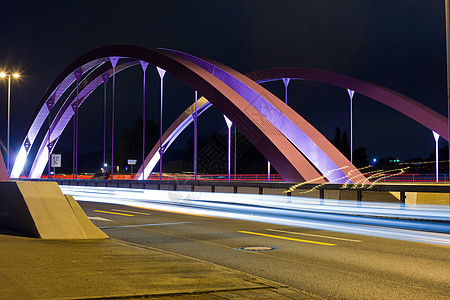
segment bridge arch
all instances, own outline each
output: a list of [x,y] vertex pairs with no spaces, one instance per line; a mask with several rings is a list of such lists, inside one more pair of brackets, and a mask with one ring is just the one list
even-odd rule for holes
[[[90,72],[96,71],[100,66],[109,64],[109,57],[119,57],[125,59],[143,60],[168,71],[209,98],[216,107],[238,126],[241,132],[248,136],[259,136],[253,142],[256,148],[267,158],[271,161],[274,167],[286,181],[316,180],[319,182],[323,182],[315,168],[311,166],[307,159],[296,149],[280,130],[270,122],[241,95],[224,83],[217,77],[198,65],[186,59],[179,54],[165,50],[155,50],[143,48],[137,46],[115,45],[96,49],[80,57],[62,72],[45,94],[29,125],[14,166],[12,177],[18,177],[22,170],[26,156],[49,112],[65,90],[76,81],[76,76],[83,77]],[[59,126],[56,118],[50,128],[54,131]],[[49,141],[56,143],[59,137],[51,135]],[[43,151],[39,159],[46,160],[48,156]],[[346,177],[346,172],[341,180],[345,182],[353,180]],[[338,166],[334,169],[348,168],[348,163],[344,166]],[[319,147],[315,146],[319,152],[324,153]],[[68,116],[61,113],[61,119]],[[356,169],[353,174],[360,174]],[[364,180],[362,175],[357,179]],[[89,94],[86,89],[85,98]],[[338,152],[335,148],[330,151]]]
[[[355,181],[345,175],[354,174],[359,181],[365,179],[340,153],[319,134],[319,138],[312,136],[318,131],[289,108],[283,107],[284,103],[266,90],[236,71],[210,60],[204,60],[182,52],[161,49],[155,50],[125,45],[114,45],[96,49],[82,56],[67,67],[52,84],[44,95],[27,128],[26,134],[14,166],[12,177],[20,175],[27,154],[49,112],[60,97],[76,80],[77,76],[81,77],[88,74],[82,82],[84,95],[80,95],[82,102],[100,84],[99,79],[105,67],[107,75],[111,77],[110,57],[121,57],[118,67],[123,69],[136,64],[143,60],[167,70],[213,100],[217,107],[233,121],[238,121],[237,125],[242,132],[251,134],[258,133],[261,139],[254,144],[272,163],[279,173],[288,181],[310,180],[317,179],[317,172],[301,154],[289,142],[293,143],[299,148],[290,131],[303,133],[310,150],[306,155],[314,164],[318,157],[324,158],[326,164],[321,166],[315,165],[324,175],[333,170],[340,170],[342,174],[335,175],[331,181]],[[400,111],[406,107],[406,114],[445,137],[445,130],[438,124],[444,117],[416,102],[406,101],[400,109],[391,104],[387,104]],[[67,108],[73,98],[69,96],[65,110],[60,110],[51,127],[52,136],[42,143],[39,161],[46,160],[45,149],[42,145],[48,144],[48,140],[56,144],[58,137],[58,126],[63,129],[72,116]],[[284,78],[303,78],[308,76],[295,74],[299,68],[284,68],[259,72],[260,80],[268,81]],[[366,93],[353,86],[364,82],[334,73],[333,84],[352,89],[364,95]],[[255,97],[262,101],[253,101],[251,109],[245,101]],[[414,107],[426,112],[426,118],[420,117]],[[375,97],[367,96],[376,99],[388,90],[381,88]],[[331,73],[312,69],[310,76],[318,73]],[[429,123],[426,119],[430,117],[440,120]],[[266,122],[273,112],[277,117]],[[397,95],[401,100],[405,100],[405,96]],[[312,133],[304,134],[308,129],[312,129]],[[288,141],[282,138],[291,135]],[[391,94],[399,94],[389,90]],[[349,172],[341,171],[347,168]],[[67,120],[65,124],[60,120]],[[262,93],[266,97],[260,97]],[[282,127],[287,125],[289,129]]]
[[327,71],[308,68],[273,68],[256,71],[246,74],[247,77],[259,83],[281,80],[284,78],[308,80],[327,84],[351,90],[368,97],[394,109],[416,121],[431,130],[436,132],[443,138],[448,141],[449,134],[448,121],[446,117],[426,106],[407,96],[388,88],[344,75]]
[[[306,68],[276,68],[272,69],[264,69],[246,74],[247,77],[253,80],[257,83],[261,83],[279,80],[284,78],[314,81],[349,89],[366,96],[390,107],[409,117],[423,125],[429,129],[436,132],[441,135],[444,139],[448,140],[448,133],[447,118],[411,98],[385,87],[381,86],[340,74],[321,70]],[[173,141],[192,121],[193,106],[191,106],[168,128],[163,137],[162,143],[167,149]],[[136,176],[141,179],[148,177],[157,163],[159,158],[159,140],[148,155]],[[212,105],[206,99],[202,99],[201,106],[202,113]],[[144,176],[142,171],[145,170]]]

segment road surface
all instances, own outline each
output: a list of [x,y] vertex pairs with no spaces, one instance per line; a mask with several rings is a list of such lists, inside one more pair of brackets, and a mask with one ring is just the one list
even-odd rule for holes
[[450,299],[450,247],[446,246],[353,234],[266,223],[181,213],[173,213],[161,210],[145,209],[131,206],[80,201],[80,204],[92,221],[111,237],[208,261],[291,286],[321,298],[334,299]]

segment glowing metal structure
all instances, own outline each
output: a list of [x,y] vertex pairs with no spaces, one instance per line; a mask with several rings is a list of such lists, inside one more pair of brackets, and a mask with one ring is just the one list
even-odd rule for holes
[[[338,183],[351,182],[363,182],[367,179],[316,129],[282,101],[276,97],[271,93],[244,75],[226,66],[214,61],[202,59],[182,52],[171,50],[166,50],[167,52],[176,54],[181,57],[199,66],[217,78],[235,92],[247,102],[247,107],[252,107],[267,121],[281,134],[286,138],[323,174],[332,182]],[[307,180],[304,175],[310,178],[318,172],[305,169],[296,169],[302,173],[303,178]],[[279,171],[279,166],[272,158],[272,154],[259,150],[269,159],[274,167]],[[302,159],[301,164],[306,167],[305,163],[310,164],[303,156],[296,156]],[[235,122],[233,116],[229,116],[229,119],[239,128],[243,125]],[[292,153],[290,149],[281,149],[286,153]],[[217,107],[218,103],[213,103]],[[317,180],[317,176],[312,178]]]
[[0,78],[8,77],[7,101],[7,149],[6,154],[7,158],[7,162],[6,166],[8,174],[10,173],[10,163],[11,159],[10,154],[10,125],[11,123],[10,118],[11,112],[10,114],[11,108],[11,77],[18,79],[21,76],[17,73],[11,74],[6,74],[5,72],[1,72],[0,74]]
[[107,83],[109,78],[109,74],[106,72],[102,74],[102,76],[104,87],[104,97],[103,116],[103,165],[102,169],[104,168],[103,176],[105,180],[106,178],[106,174],[107,170],[106,169],[107,165],[106,160],[106,118],[107,98]]
[[[281,132],[243,98],[224,84],[221,80],[194,63],[187,61],[179,55],[162,50],[152,50],[135,46],[117,45],[96,49],[82,56],[64,70],[46,92],[28,127],[14,167],[13,177],[18,177],[22,171],[27,154],[35,139],[43,121],[47,118],[49,112],[42,108],[51,97],[56,102],[61,99],[61,95],[75,83],[73,71],[80,69],[83,75],[80,83],[79,100],[80,106],[90,93],[103,81],[101,75],[108,70],[110,76],[127,67],[138,64],[140,60],[146,61],[172,73],[209,98],[215,100],[215,105],[233,121],[238,120],[243,134],[252,139],[257,149],[272,160],[275,168],[288,181],[294,181],[313,180],[318,178],[318,182],[324,181],[313,167]],[[65,108],[75,100],[71,92],[52,123],[50,139],[56,141],[74,112]],[[39,177],[47,160],[48,149],[41,147],[38,151],[30,173],[30,177]],[[117,57],[121,58],[113,71],[109,57]],[[43,142],[46,144],[46,137]]]
[[[339,74],[314,69],[294,68],[282,68],[280,69],[273,69],[257,71],[246,75],[256,80],[259,83],[277,80],[282,80],[287,88],[287,81],[285,76],[293,76],[292,79],[299,79],[316,81],[337,86],[344,87],[348,84],[355,90],[348,89],[351,102],[355,91],[359,93],[367,96],[373,99],[389,106],[404,114],[409,116],[417,121],[421,120],[423,125],[429,128],[439,128],[445,132],[445,128],[446,118],[419,103],[414,100],[389,89],[371,84],[363,81]],[[431,119],[417,118],[423,114]],[[151,169],[146,168],[146,174],[151,174]],[[150,154],[146,161],[154,160]],[[183,123],[179,126],[188,126],[190,123]],[[177,128],[176,131],[181,132],[185,128]],[[268,177],[269,173],[270,162],[268,162]],[[205,109],[210,108],[210,104]],[[392,102],[392,105],[387,104]],[[178,121],[179,125],[182,122]]]
[[350,99],[350,152],[351,158],[350,160],[353,164],[353,101],[354,91],[349,89],[347,89]]
[[227,159],[228,173],[228,181],[232,180],[231,179],[231,129],[233,124],[224,114],[224,118],[228,129],[228,155]]
[[163,156],[165,149],[162,145],[162,132],[163,112],[163,82],[164,76],[166,72],[164,69],[157,67],[157,70],[159,74],[160,80],[160,146],[159,151],[160,155],[159,162],[160,171],[159,173],[160,181],[162,178],[162,170]]
[[148,65],[148,63],[143,61],[140,61],[141,66],[143,70],[143,107],[142,109],[143,117],[142,132],[143,130],[142,137],[142,162],[144,162],[145,158],[145,141],[146,113],[145,97],[146,95],[146,72]]
[[[182,52],[161,49],[155,50],[126,45],[114,45],[99,48],[85,54],[68,66],[55,80],[44,95],[28,126],[11,177],[18,177],[22,171],[27,155],[49,111],[44,106],[50,100],[57,102],[66,90],[71,91],[52,123],[50,134],[46,135],[39,149],[30,172],[30,177],[37,177],[41,175],[47,159],[49,150],[42,146],[47,144],[47,139],[56,143],[63,130],[73,115],[73,111],[68,109],[75,99],[73,85],[75,81],[74,70],[80,70],[83,78],[79,84],[79,106],[103,81],[103,77],[106,73],[110,76],[143,61],[150,63],[173,74],[212,101],[209,105],[213,104],[232,121],[269,161],[286,181],[306,181],[325,182],[315,167],[332,182],[340,183],[351,182],[362,182],[367,179],[333,146],[318,131],[284,103],[254,81],[232,69],[215,62],[203,59]],[[446,121],[444,117],[409,98],[389,90],[338,74],[316,70],[283,68],[260,71],[249,75],[260,82],[288,78],[299,78],[323,82],[355,90],[401,111],[407,108],[405,113],[431,129],[446,136],[440,124]],[[148,155],[138,175],[145,179],[151,170],[148,166],[157,163],[159,158],[156,153],[152,158]],[[118,57],[117,65],[113,68],[109,57]],[[165,136],[161,138],[158,152],[168,148],[163,146]],[[185,121],[179,121],[181,127],[176,127],[172,132],[179,132]],[[399,99],[403,101],[400,106],[391,102]],[[199,109],[199,113],[209,106],[205,103]],[[192,112],[183,120],[192,120]]]
[[[158,162],[160,157],[160,146],[167,150],[173,142],[183,131],[190,123],[194,121],[196,108],[194,103],[179,116],[164,133],[161,140],[157,142],[147,156],[144,162],[143,167],[145,165],[144,172],[142,166],[137,173],[136,177],[141,180],[143,179],[147,179]],[[212,105],[212,104],[203,97],[202,97],[197,100],[197,117],[201,115],[204,111]],[[194,163],[196,162],[194,158]]]
[[436,182],[439,182],[438,163],[439,161],[438,156],[439,158],[439,151],[438,144],[440,135],[433,131],[433,135],[435,140],[435,148],[436,166]]
[[436,132],[447,140],[448,136],[447,118],[437,112],[410,98],[397,92],[385,87],[363,81],[355,78],[331,72],[314,69],[304,68],[276,68],[257,71],[247,74],[248,77],[260,83],[278,80],[285,78],[298,79],[319,82],[344,88],[366,96],[392,108],[409,117],[431,130]]
[[[109,57],[112,67],[112,75],[113,79],[112,84],[112,119],[111,140],[111,179],[113,179],[114,169],[114,142],[115,136],[114,132],[115,120],[115,87],[116,67],[119,60],[119,57],[113,56],[114,57]],[[78,101],[78,95],[77,97],[77,103]]]
[[[198,135],[198,123],[197,125],[198,117],[198,94],[196,90],[194,93],[194,98],[195,110],[193,115],[194,125],[194,180],[197,180],[197,147],[198,139],[197,141]],[[143,162],[144,164],[144,159]]]

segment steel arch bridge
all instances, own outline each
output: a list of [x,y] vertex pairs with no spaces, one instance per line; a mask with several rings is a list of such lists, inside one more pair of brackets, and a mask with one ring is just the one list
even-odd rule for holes
[[[312,80],[353,90],[387,105],[412,118],[447,139],[448,135],[447,121],[445,117],[414,100],[389,89],[339,74],[317,70],[298,68],[286,68],[263,70],[244,75],[217,62],[177,51],[165,49],[150,49],[128,45],[111,45],[92,50],[73,62],[61,72],[44,94],[28,125],[11,173],[11,178],[18,178],[23,170],[28,154],[47,118],[58,101],[64,101],[42,140],[30,170],[29,177],[34,178],[41,176],[49,156],[63,131],[80,106],[97,87],[107,82],[109,77],[115,78],[115,74],[130,67],[142,64],[153,64],[163,72],[168,71],[209,99],[199,100],[198,115],[212,105],[229,118],[245,136],[251,139],[256,148],[267,158],[285,181],[292,182],[306,181],[325,182],[325,178],[334,183],[362,183],[367,179],[315,128],[282,101],[257,83],[288,78]],[[193,108],[189,107],[168,129],[159,143],[152,150],[145,160],[138,173],[140,179],[145,179],[159,160],[160,151],[164,152],[170,144],[193,120]]]

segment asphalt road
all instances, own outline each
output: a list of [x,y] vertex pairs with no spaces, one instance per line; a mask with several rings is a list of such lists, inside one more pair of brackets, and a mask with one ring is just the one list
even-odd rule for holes
[[[195,215],[179,214],[119,205],[87,202],[80,202],[87,215],[111,237],[201,259],[285,284],[322,298],[335,299],[450,299],[450,251],[449,247],[333,232],[246,221]],[[273,250],[259,251],[246,251],[237,249],[250,246],[277,247]]]

